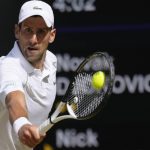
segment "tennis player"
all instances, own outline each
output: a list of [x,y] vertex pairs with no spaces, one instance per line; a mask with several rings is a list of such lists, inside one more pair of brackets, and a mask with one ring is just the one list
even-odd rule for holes
[[7,56],[1,57],[0,62],[0,150],[31,150],[38,144],[42,141],[45,136],[39,134],[37,126],[41,124],[47,118],[50,111],[52,107],[56,94],[56,70],[57,60],[55,55],[47,49],[49,44],[53,42],[55,38],[56,30],[54,27],[54,16],[52,8],[46,3],[42,1],[31,0],[24,3],[20,10],[18,22],[15,26],[15,34],[16,40],[12,49]]

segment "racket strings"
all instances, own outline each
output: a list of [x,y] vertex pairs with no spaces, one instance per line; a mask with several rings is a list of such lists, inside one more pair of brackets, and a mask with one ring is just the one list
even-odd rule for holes
[[[110,59],[110,57],[107,58],[107,56],[99,54],[98,55],[94,55],[81,65],[77,71],[77,75],[75,76],[69,92],[69,97],[73,97],[71,98],[70,98],[68,103],[70,108],[72,109],[74,115],[79,119],[85,119],[89,118],[95,114],[97,112],[103,108],[103,104],[105,103],[107,97],[111,94],[114,78],[114,68],[113,64]],[[103,71],[105,74],[105,84],[103,88],[98,90],[94,89],[92,85],[92,77],[95,72],[97,72],[98,71]]]
[[77,111],[76,109],[76,115],[77,113],[79,117],[83,117],[87,116],[93,112],[95,111],[102,101],[103,98],[101,94],[99,93],[101,92],[96,92],[96,91],[94,92],[90,95],[86,95],[82,100],[80,104],[80,108],[79,106]]
[[82,107],[85,105],[80,105],[81,101],[81,100],[85,103],[87,103],[86,96],[87,92],[88,93],[91,83],[91,75],[89,74],[84,73],[81,73],[76,77],[75,78],[74,92],[75,92],[74,94],[77,98],[78,96],[77,110],[81,110],[85,108],[79,108]]
[[[76,112],[80,113],[81,110],[85,108],[80,108],[84,105],[81,105],[81,100],[85,100],[86,99],[85,97],[87,92],[89,91],[90,86],[91,82],[90,84],[91,79],[91,75],[84,73],[79,73],[75,78],[75,80],[73,84],[73,86],[72,95],[78,99],[77,102],[74,102],[74,98],[72,101],[71,99],[69,103],[75,105],[76,103],[76,106],[74,110],[75,114]],[[84,103],[86,103],[88,102],[84,101]]]
[[91,85],[92,76],[91,72],[90,74],[83,72],[84,73],[80,73],[75,77],[75,81],[73,85],[74,89],[73,90],[73,95],[78,99],[75,103],[73,98],[70,103],[72,104],[75,115],[79,117],[80,118],[85,117],[92,113],[100,104],[101,103],[103,98],[102,98],[104,94],[103,90],[101,90],[97,91],[93,89]]

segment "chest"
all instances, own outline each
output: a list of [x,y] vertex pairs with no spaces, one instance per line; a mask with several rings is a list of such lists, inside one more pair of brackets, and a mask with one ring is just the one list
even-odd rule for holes
[[[26,97],[26,101],[28,112],[29,118],[36,124],[38,124],[47,118],[48,115],[53,105],[56,95],[56,76],[57,75],[53,74],[52,75],[42,78],[39,76],[28,76],[27,80],[24,86],[25,95]],[[38,115],[41,114],[43,115]],[[36,119],[37,118],[39,119]]]

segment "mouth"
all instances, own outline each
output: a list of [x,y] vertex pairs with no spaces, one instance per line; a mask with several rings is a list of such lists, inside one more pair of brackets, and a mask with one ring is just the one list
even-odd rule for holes
[[27,49],[30,51],[37,51],[39,49],[35,47],[28,47]]
[[29,57],[35,56],[35,55],[39,53],[39,49],[36,47],[27,47],[26,51],[26,55]]

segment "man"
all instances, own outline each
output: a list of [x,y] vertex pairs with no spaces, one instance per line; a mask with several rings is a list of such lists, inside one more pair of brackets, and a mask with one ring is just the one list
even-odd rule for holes
[[47,50],[48,45],[53,42],[55,38],[56,30],[54,27],[54,17],[53,12],[50,6],[46,3],[41,1],[31,0],[23,4],[20,10],[19,16],[18,23],[15,27],[15,34],[16,40],[14,46],[7,56],[1,57],[0,62],[0,129],[0,150],[29,150],[34,148],[38,144],[42,141],[45,135],[40,135],[38,130],[38,126],[47,118],[54,101],[56,93],[56,65],[57,61],[54,54]]

